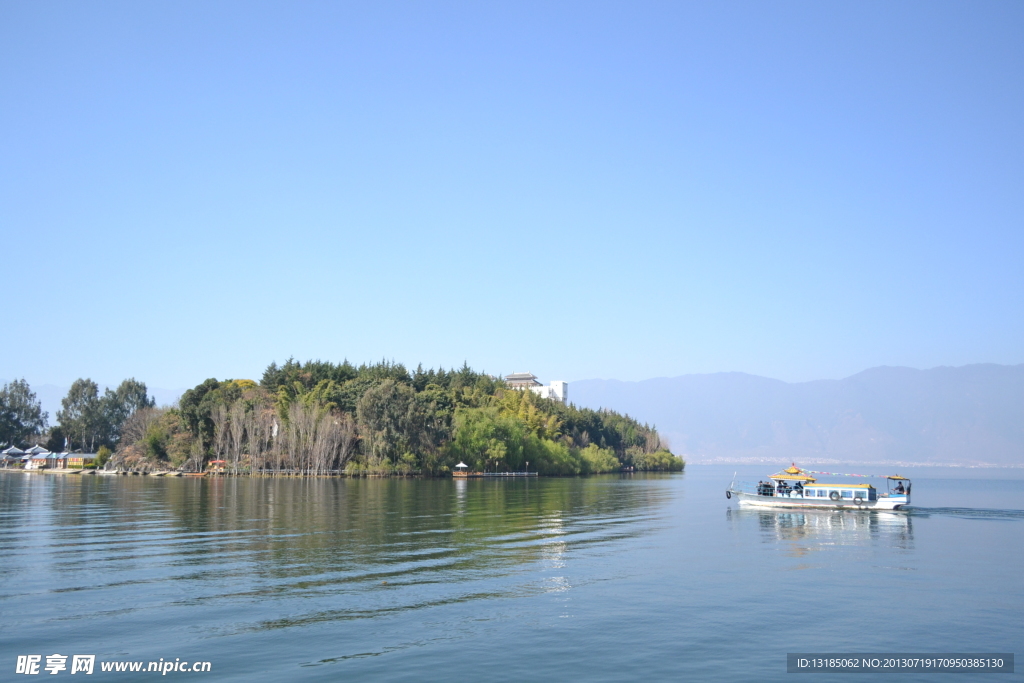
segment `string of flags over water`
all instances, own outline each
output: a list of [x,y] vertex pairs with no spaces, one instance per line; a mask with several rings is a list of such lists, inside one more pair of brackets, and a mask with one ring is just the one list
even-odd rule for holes
[[868,478],[877,478],[900,479],[905,478],[898,475],[881,475],[865,474],[843,473],[803,470],[806,472],[817,474],[836,476],[861,477]]
[[796,467],[795,464],[783,471],[790,474],[814,474],[834,476],[859,477],[862,478],[880,478],[898,480],[907,478],[897,475],[881,475],[831,472],[822,471],[806,470]]

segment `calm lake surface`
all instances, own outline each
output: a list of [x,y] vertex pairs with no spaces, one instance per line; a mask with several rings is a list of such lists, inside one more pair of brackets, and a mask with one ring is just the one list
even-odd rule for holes
[[[787,680],[786,652],[1021,652],[1024,639],[1024,470],[917,469],[900,472],[914,478],[912,513],[740,512],[723,494],[734,473],[756,481],[772,467],[690,466],[684,474],[501,481],[88,477],[0,472],[0,666],[10,681],[18,654],[97,654],[97,661],[180,659],[212,661],[209,674],[169,673],[168,678],[253,681],[322,680],[454,681],[679,681]],[[877,678],[905,681],[990,679],[980,674],[901,674]],[[155,674],[101,673],[98,664],[93,680],[152,680]],[[1020,664],[1015,674],[994,675],[995,680],[1022,680]],[[818,680],[849,680],[848,674],[817,675]]]

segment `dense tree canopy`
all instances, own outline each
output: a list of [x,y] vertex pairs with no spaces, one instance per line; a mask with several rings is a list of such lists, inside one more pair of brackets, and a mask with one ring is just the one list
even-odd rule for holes
[[21,379],[4,385],[0,392],[0,445],[5,447],[12,446],[22,447],[30,445],[30,440],[41,435],[47,426],[47,413],[41,410],[41,405],[25,380]]
[[100,405],[98,385],[90,379],[78,379],[72,385],[68,393],[62,400],[62,408],[56,415],[64,434],[75,445],[86,450],[93,451],[98,441],[102,443],[103,431],[103,414]]
[[[67,447],[72,450],[79,449],[91,452],[102,446],[112,447],[117,446],[121,439],[122,428],[132,415],[141,410],[152,409],[156,402],[149,397],[145,384],[132,378],[123,381],[115,390],[108,389],[100,397],[98,384],[90,379],[80,379],[75,381],[62,401],[62,408],[57,415],[60,435],[67,440]],[[50,449],[63,448],[56,441],[55,434],[51,434]]]
[[126,420],[137,411],[155,406],[155,400],[148,396],[146,384],[131,378],[123,381],[115,390],[107,389],[101,401],[100,407],[103,414],[103,422],[106,429],[105,440],[111,444],[115,444],[121,439],[121,429]]
[[389,362],[358,366],[320,361],[298,362],[291,358],[283,364],[271,363],[260,381],[209,379],[184,393],[176,410],[137,409],[136,418],[128,421],[115,461],[200,470],[212,463],[233,472],[357,473],[448,472],[460,459],[476,470],[519,470],[527,467],[544,474],[575,474],[618,471],[625,468],[670,470],[681,469],[684,463],[663,448],[655,429],[615,412],[584,409],[507,388],[504,381],[469,368],[426,370]]

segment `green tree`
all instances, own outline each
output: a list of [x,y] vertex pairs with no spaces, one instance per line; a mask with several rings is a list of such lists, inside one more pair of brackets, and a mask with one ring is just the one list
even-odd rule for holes
[[44,444],[47,449],[52,452],[60,452],[64,450],[67,445],[66,435],[59,425],[53,427],[49,433],[45,444]]
[[107,430],[106,423],[101,404],[97,384],[90,379],[78,379],[72,385],[62,402],[62,409],[57,415],[61,428],[71,442],[69,450],[76,448],[91,451],[103,442]]
[[392,379],[387,379],[365,392],[358,402],[357,411],[358,422],[363,439],[364,452],[371,467],[378,467],[385,464],[395,464],[405,453],[422,453],[427,430],[427,416],[424,404],[416,399],[416,392],[411,386]]
[[100,401],[100,409],[106,429],[103,440],[110,445],[116,445],[120,441],[122,428],[127,419],[137,411],[142,409],[155,407],[155,400],[149,397],[145,383],[131,378],[123,381],[115,390],[107,389]]
[[685,465],[684,461],[680,458],[663,449],[655,451],[651,453],[645,453],[638,448],[632,448],[630,453],[633,465],[637,470],[644,471],[682,471]]
[[529,427],[511,415],[502,415],[497,408],[461,408],[456,412],[453,438],[448,449],[453,461],[463,461],[473,470],[517,470],[525,467],[525,462],[533,458],[532,462],[537,465],[540,454],[539,439],[530,440]]
[[41,405],[25,380],[21,379],[4,385],[0,392],[0,446],[26,446],[31,438],[42,434],[47,426],[47,413],[41,410]]
[[195,388],[185,391],[179,400],[179,412],[185,425],[199,443],[199,450],[205,450],[205,444],[212,440],[213,430],[213,424],[211,416],[212,408],[216,401],[211,395],[220,387],[220,382],[214,378],[209,378]]
[[615,472],[620,470],[622,466],[612,450],[599,448],[596,444],[591,444],[578,452],[582,462],[584,473],[593,474]]

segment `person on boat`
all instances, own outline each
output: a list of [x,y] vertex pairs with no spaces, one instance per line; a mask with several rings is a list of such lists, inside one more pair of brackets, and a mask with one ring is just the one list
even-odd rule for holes
[[904,494],[905,492],[904,486],[903,486],[902,482],[898,482],[898,483],[895,489],[895,493],[900,494]]
[[804,488],[802,482],[797,482],[794,486],[794,491],[798,493],[799,493],[800,496],[803,496],[803,492]]

